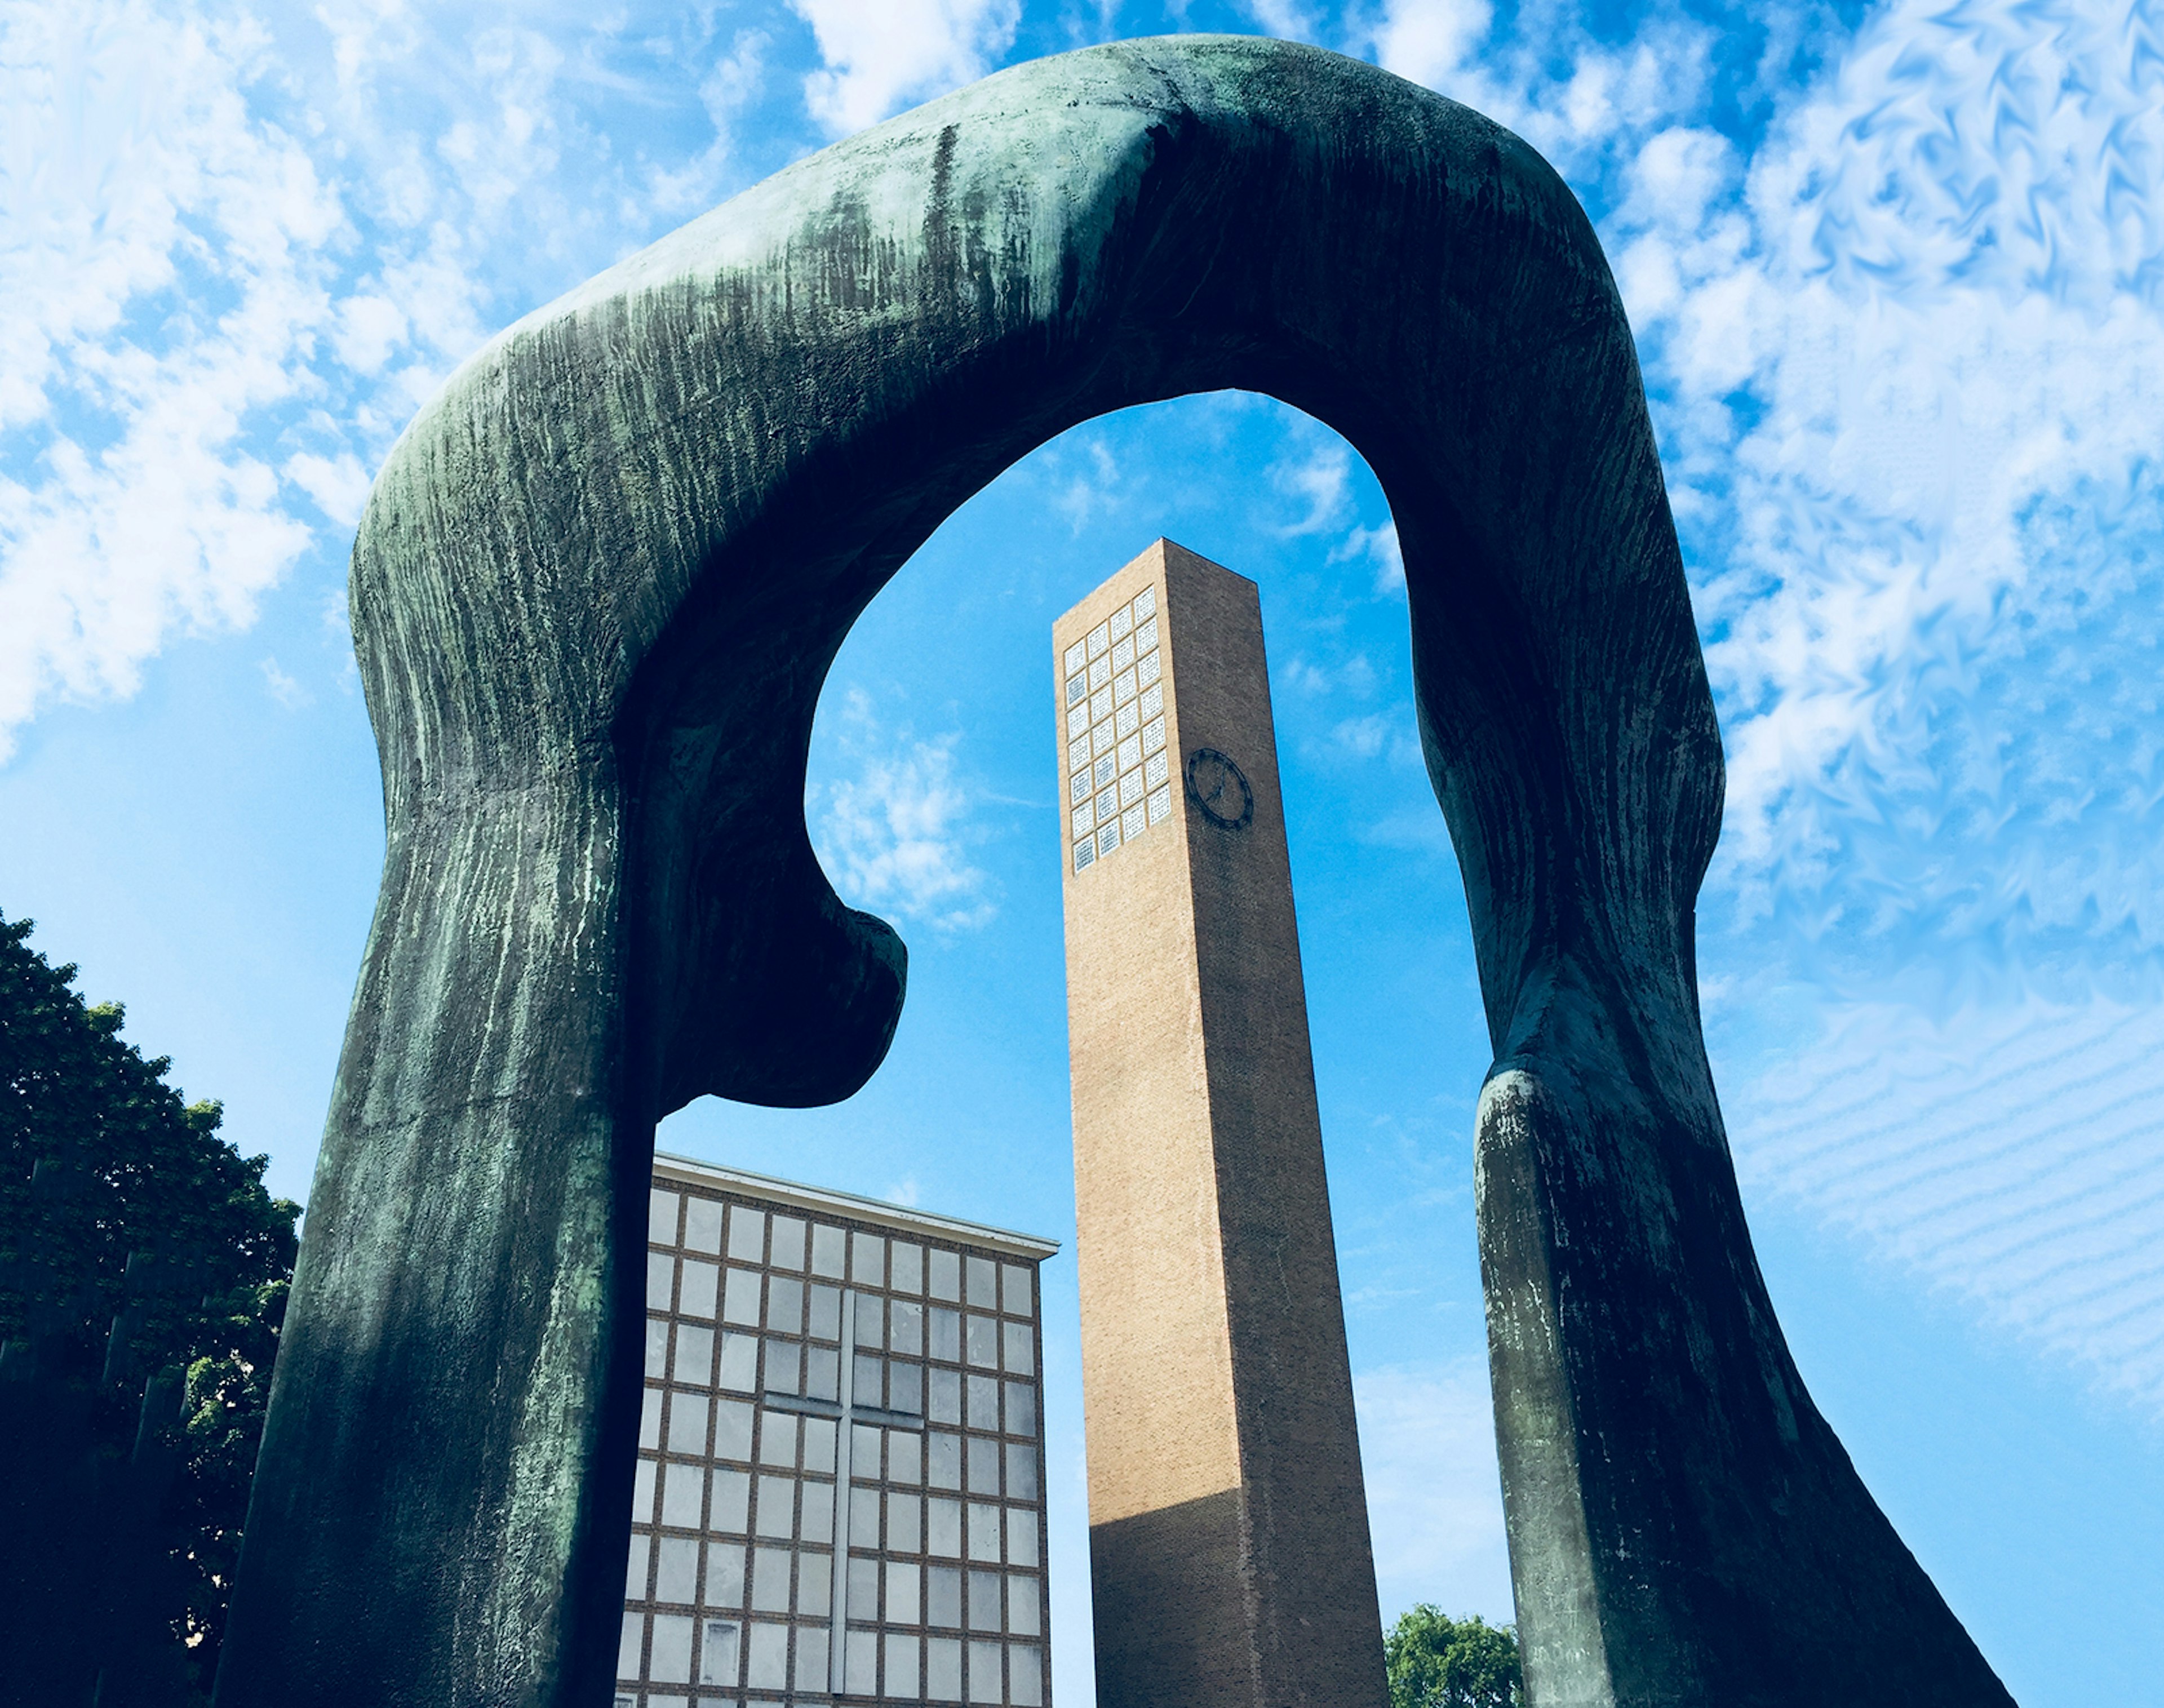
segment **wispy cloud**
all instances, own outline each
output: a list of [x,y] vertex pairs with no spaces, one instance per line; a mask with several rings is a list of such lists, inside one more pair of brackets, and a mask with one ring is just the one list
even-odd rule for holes
[[815,845],[839,894],[852,903],[952,931],[980,929],[997,917],[990,877],[971,861],[968,850],[977,833],[972,795],[957,772],[958,731],[927,741],[881,717],[869,695],[853,690],[843,710],[839,747],[851,773],[817,790],[812,806]]
[[1512,1603],[1489,1385],[1484,1367],[1470,1363],[1447,1367],[1383,1367],[1354,1375],[1361,1453],[1379,1595],[1386,1619],[1416,1602],[1434,1602],[1456,1616],[1476,1611],[1500,1622],[1511,1617]]
[[793,8],[812,29],[823,65],[804,78],[805,99],[812,113],[833,136],[846,134],[985,75],[1013,45],[1021,15],[1020,0],[789,0]]

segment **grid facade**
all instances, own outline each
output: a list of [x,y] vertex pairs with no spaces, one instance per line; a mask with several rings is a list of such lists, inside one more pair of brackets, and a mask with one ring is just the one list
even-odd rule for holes
[[1170,817],[1171,807],[1157,588],[1153,585],[1115,607],[1091,630],[1064,649],[1061,714],[1065,737],[1072,868],[1078,875]]
[[658,1164],[650,1204],[645,1380],[616,1708],[759,1708],[797,1702],[964,1703],[1047,1708],[1049,1698],[1037,1265],[1055,1245],[670,1158]]

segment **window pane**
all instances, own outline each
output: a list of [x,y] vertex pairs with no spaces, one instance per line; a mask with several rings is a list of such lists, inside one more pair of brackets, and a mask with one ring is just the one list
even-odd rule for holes
[[671,1463],[663,1467],[660,1522],[669,1526],[696,1529],[703,1527],[706,1473],[701,1467]]
[[668,1443],[670,1453],[705,1457],[707,1448],[708,1400],[706,1395],[679,1392],[671,1396],[668,1430]]
[[897,1362],[889,1367],[889,1406],[896,1411],[918,1414],[922,1412],[922,1366]]
[[855,1546],[876,1550],[880,1545],[880,1491],[875,1488],[853,1486],[850,1496],[850,1538]]
[[961,1570],[954,1567],[933,1565],[927,1568],[926,1622],[931,1626],[958,1629],[962,1623],[961,1604]]
[[848,1616],[854,1619],[873,1621],[878,1617],[880,1563],[875,1557],[852,1553],[848,1562]]
[[814,1224],[812,1236],[812,1270],[815,1274],[838,1279],[843,1275],[845,1241],[843,1230],[838,1227]]
[[663,1390],[649,1387],[643,1391],[638,1446],[648,1450],[658,1450],[660,1445],[661,1406]]
[[[825,1627],[799,1626],[796,1629],[796,1668],[799,1691],[822,1695],[829,1690],[829,1630]],[[723,1705],[714,1705],[714,1708],[723,1708]]]
[[920,1695],[919,1639],[913,1634],[887,1632],[884,1637],[885,1678],[883,1695],[890,1700],[914,1700]]
[[757,1391],[758,1339],[754,1336],[739,1333],[726,1333],[723,1337],[717,1384],[722,1388],[733,1392],[750,1393]]
[[756,1478],[757,1490],[756,1520],[758,1536],[784,1540],[793,1533],[795,1479],[787,1476],[762,1473]]
[[771,1265],[777,1269],[800,1271],[805,1267],[805,1243],[806,1225],[801,1219],[776,1216],[771,1217]]
[[878,1409],[884,1408],[884,1361],[877,1357],[859,1353],[854,1356],[853,1401],[855,1405]]
[[1006,1393],[1006,1430],[1009,1434],[1033,1437],[1037,1432],[1037,1409],[1034,1386],[1029,1384],[1012,1381],[1005,1384]]
[[642,1600],[648,1599],[647,1592],[649,1561],[652,1537],[641,1533],[633,1535],[627,1573],[626,1600]]
[[897,1484],[913,1486],[922,1483],[922,1438],[908,1431],[896,1431],[890,1435],[889,1453],[889,1479]]
[[738,1543],[709,1542],[706,1549],[706,1578],[702,1600],[710,1606],[738,1609],[744,1604],[746,1584],[746,1549]]
[[1041,1635],[1042,1618],[1039,1579],[1033,1575],[1015,1574],[1008,1579],[1008,1631],[1017,1635],[1033,1636]]
[[1027,1376],[1033,1374],[1033,1334],[1028,1324],[1011,1322],[1003,1325],[1003,1367],[1011,1374]]
[[967,1573],[967,1623],[970,1631],[997,1632],[1002,1629],[1001,1616],[1002,1578],[997,1571],[973,1569]]
[[998,1395],[999,1385],[994,1377],[972,1374],[967,1380],[968,1422],[970,1427],[995,1433],[999,1430]]
[[885,1285],[885,1240],[879,1235],[854,1231],[851,1235],[851,1280],[861,1285],[883,1288]]
[[749,1627],[746,1683],[752,1688],[780,1690],[787,1685],[787,1626],[776,1623],[758,1622]]
[[803,1485],[802,1506],[799,1537],[805,1541],[831,1543],[833,1538],[833,1500],[835,1486],[833,1483],[807,1481]]
[[723,1215],[723,1206],[719,1201],[695,1196],[689,1197],[686,1202],[685,1244],[688,1249],[717,1254],[721,1249]]
[[765,1361],[763,1384],[765,1392],[771,1394],[796,1395],[801,1391],[802,1346],[796,1341],[769,1338],[764,1343]]
[[968,1644],[969,1658],[968,1701],[971,1704],[1000,1704],[1004,1699],[1002,1673],[1003,1646],[995,1641],[972,1640]]
[[647,1319],[647,1338],[645,1374],[648,1378],[660,1378],[667,1374],[669,1324],[666,1317],[651,1316]]
[[931,1314],[931,1355],[933,1359],[959,1363],[961,1357],[961,1328],[960,1314],[953,1310],[934,1307]]
[[742,1534],[747,1530],[751,1474],[744,1471],[722,1469],[713,1473],[710,1526],[717,1531]]
[[651,1680],[669,1683],[689,1683],[693,1621],[689,1615],[655,1615],[653,1623],[653,1637],[648,1675]]
[[635,1471],[633,1516],[634,1523],[652,1523],[658,1468],[655,1461],[642,1458],[638,1462]]
[[961,1646],[959,1639],[929,1637],[926,1642],[926,1696],[934,1702],[959,1702],[961,1699]]
[[922,1291],[923,1248],[918,1245],[897,1240],[890,1243],[891,1287],[896,1292],[915,1294]]
[[886,1549],[890,1552],[913,1553],[922,1550],[922,1498],[915,1495],[889,1492],[885,1498],[886,1520]]
[[782,1469],[794,1469],[796,1463],[797,1436],[797,1419],[792,1415],[769,1411],[763,1413],[761,1423],[759,1462],[762,1465]]
[[679,1196],[675,1192],[655,1190],[650,1193],[649,1241],[654,1243],[673,1246],[677,1243]]
[[711,1385],[712,1378],[713,1332],[710,1329],[686,1324],[677,1325],[673,1374],[677,1383],[702,1386]]
[[972,1561],[997,1562],[1001,1557],[1000,1537],[1000,1508],[995,1505],[972,1501],[968,1509],[969,1557]]
[[967,1441],[968,1487],[970,1493],[996,1496],[1000,1494],[1000,1474],[1001,1443],[987,1437],[972,1435]]
[[832,1553],[806,1550],[799,1554],[797,1570],[796,1611],[800,1616],[825,1617],[830,1614],[833,1587]]
[[1037,1644],[1010,1645],[1011,1690],[1010,1700],[1019,1708],[1042,1708],[1043,1687],[1042,1652]]
[[961,1487],[961,1451],[959,1437],[942,1432],[933,1432],[926,1437],[927,1462],[926,1482],[931,1488],[956,1490]]
[[929,1254],[930,1273],[929,1291],[933,1298],[952,1301],[959,1299],[960,1285],[960,1266],[959,1254],[954,1252],[934,1248]]
[[996,1325],[990,1316],[972,1313],[967,1316],[966,1348],[969,1364],[980,1368],[996,1368],[998,1361]]
[[803,1423],[802,1458],[803,1468],[808,1471],[822,1471],[831,1474],[835,1468],[836,1423],[831,1419],[807,1418]]
[[803,1328],[804,1283],[791,1277],[775,1276],[769,1280],[765,1327],[790,1335],[801,1334]]
[[701,1677],[703,1683],[733,1687],[737,1684],[740,1669],[740,1626],[734,1621],[709,1621],[706,1623],[701,1663]]
[[948,1558],[959,1558],[961,1553],[962,1505],[957,1500],[932,1497],[927,1501],[927,1553]]
[[816,1347],[806,1348],[805,1358],[806,1374],[805,1391],[807,1396],[828,1401],[837,1401],[838,1397],[838,1352],[836,1348]]
[[643,1615],[627,1612],[623,1616],[620,1642],[618,1678],[634,1679],[639,1677],[644,1641],[645,1620]]
[[722,1314],[724,1321],[737,1325],[756,1327],[759,1321],[760,1274],[755,1269],[730,1268],[727,1275]]
[[810,1336],[816,1339],[832,1342],[840,1339],[840,1290],[830,1286],[813,1285],[810,1293]]
[[1039,1567],[1037,1515],[1032,1508],[1009,1508],[1007,1561],[1009,1564],[1035,1569]]
[[646,1299],[649,1309],[665,1312],[671,1310],[675,1265],[675,1259],[664,1253],[649,1252]]
[[723,1399],[716,1403],[714,1453],[717,1458],[748,1462],[752,1453],[754,1407],[746,1401]]
[[754,1550],[751,1584],[751,1607],[756,1611],[785,1613],[790,1611],[793,1556],[786,1548],[760,1547]]
[[731,1206],[728,1224],[728,1255],[733,1259],[755,1264],[763,1262],[765,1255],[765,1217],[764,1212],[738,1205]]
[[1010,1443],[1006,1445],[1007,1494],[1011,1499],[1034,1500],[1039,1497],[1036,1450],[1032,1444],[1024,1443]]
[[929,1395],[927,1416],[934,1422],[958,1424],[961,1422],[961,1378],[958,1372],[934,1368],[928,1374]]
[[687,1259],[683,1262],[681,1292],[678,1309],[682,1315],[712,1319],[715,1314],[717,1269],[715,1264],[696,1259]]
[[843,1688],[848,1692],[869,1696],[876,1694],[878,1689],[875,1672],[877,1656],[877,1632],[871,1631],[853,1629],[845,1632],[845,1674]]

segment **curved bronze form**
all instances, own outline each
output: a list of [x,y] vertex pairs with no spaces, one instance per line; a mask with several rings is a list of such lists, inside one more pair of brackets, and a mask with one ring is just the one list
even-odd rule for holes
[[399,441],[372,494],[353,561],[352,616],[385,777],[388,860],[314,1188],[220,1685],[223,1708],[323,1703],[586,1708],[603,1699],[618,1625],[638,1403],[643,1201],[655,1119],[702,1092],[790,1106],[846,1097],[882,1059],[903,997],[905,952],[892,930],[838,901],[811,854],[801,804],[813,705],[838,644],[881,585],[961,501],[1036,444],[1102,411],[1217,386],[1268,392],[1342,431],[1380,476],[1404,544],[1422,741],[1463,864],[1497,1063],[1479,1113],[1479,1213],[1510,1547],[1534,1704],[1981,1705],[2009,1699],[1860,1483],[1793,1367],[1752,1256],[1699,1027],[1692,911],[1720,817],[1721,751],[1628,325],[1592,229],[1561,181],[1515,137],[1468,110],[1358,62],[1267,40],[1200,38],[1126,43],[1021,66],[806,160],[511,328],[465,366]]

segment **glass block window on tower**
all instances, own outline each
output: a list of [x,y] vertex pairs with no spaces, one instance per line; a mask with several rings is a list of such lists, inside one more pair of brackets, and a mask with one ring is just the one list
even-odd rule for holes
[[1061,714],[1066,748],[1070,859],[1077,875],[1127,845],[1170,815],[1171,805],[1157,591],[1153,586],[1115,607],[1081,639],[1066,647],[1062,660]]
[[616,1708],[765,1708],[801,1702],[959,1703],[1049,1708],[1037,1269],[1057,1243],[664,1154],[655,1162],[648,1251],[645,1377]]

